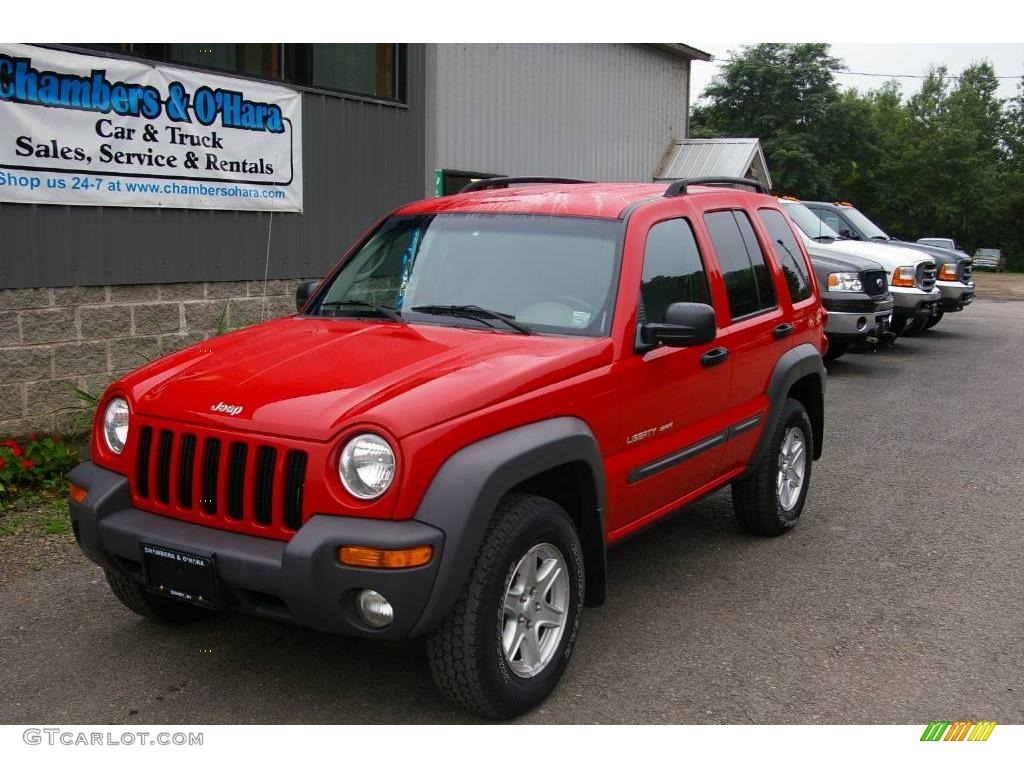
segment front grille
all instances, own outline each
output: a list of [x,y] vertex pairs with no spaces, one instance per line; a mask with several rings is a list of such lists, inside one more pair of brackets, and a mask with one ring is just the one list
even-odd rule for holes
[[958,270],[958,277],[961,282],[968,283],[970,282],[973,271],[973,262],[965,259],[959,263]]
[[884,296],[888,291],[887,272],[878,270],[864,272],[861,277],[863,289],[866,294],[873,297]]
[[918,287],[929,292],[934,287],[937,277],[937,269],[934,262],[928,261],[918,265],[916,274]]
[[132,488],[139,507],[189,520],[240,530],[248,528],[253,533],[286,538],[301,527],[303,520],[303,493],[308,455],[303,451],[269,445],[263,440],[247,437],[224,440],[218,437],[198,435],[199,430],[144,426],[140,429]]

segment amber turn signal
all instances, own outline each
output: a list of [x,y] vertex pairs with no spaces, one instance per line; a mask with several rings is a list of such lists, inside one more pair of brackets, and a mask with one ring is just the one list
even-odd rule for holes
[[388,550],[358,546],[346,546],[339,548],[338,555],[339,560],[342,564],[361,567],[394,569],[407,568],[423,565],[430,562],[433,550],[431,546],[427,545],[408,549]]
[[87,498],[88,490],[72,483],[69,486],[69,494],[72,501],[76,503],[81,504]]
[[901,266],[895,270],[891,279],[891,285],[901,287],[914,287],[916,280],[916,269],[912,266]]

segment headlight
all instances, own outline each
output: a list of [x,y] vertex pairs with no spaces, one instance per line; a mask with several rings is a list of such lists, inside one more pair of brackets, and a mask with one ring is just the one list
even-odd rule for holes
[[952,263],[948,263],[942,265],[939,271],[938,279],[946,281],[957,281],[957,265]]
[[122,398],[117,397],[112,399],[108,404],[104,413],[103,424],[103,434],[107,446],[114,454],[121,454],[127,441],[129,426],[129,411],[127,402]]
[[916,279],[916,268],[913,266],[900,266],[894,271],[891,283],[893,286],[906,287],[914,287]]
[[854,273],[842,272],[840,273],[829,273],[827,281],[827,287],[829,291],[862,292],[863,289],[859,273]]
[[339,476],[346,490],[357,498],[366,500],[378,497],[388,489],[394,478],[395,470],[395,456],[388,443],[378,435],[367,433],[356,436],[347,443],[341,453],[339,461]]

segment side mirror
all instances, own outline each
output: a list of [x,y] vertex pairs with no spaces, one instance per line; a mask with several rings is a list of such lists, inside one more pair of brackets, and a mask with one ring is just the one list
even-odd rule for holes
[[301,310],[320,283],[319,279],[303,280],[296,286],[296,306],[297,312]]
[[664,323],[648,323],[641,326],[639,330],[640,340],[646,351],[660,345],[675,347],[697,346],[708,343],[715,338],[717,331],[714,309],[710,305],[699,303],[680,303],[672,303],[666,310]]

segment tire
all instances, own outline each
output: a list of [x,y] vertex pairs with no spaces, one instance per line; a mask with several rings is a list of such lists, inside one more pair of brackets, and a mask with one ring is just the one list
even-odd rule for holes
[[[806,410],[798,400],[787,399],[763,457],[750,473],[732,484],[733,507],[740,527],[747,532],[767,536],[776,536],[792,528],[800,517],[810,483],[814,451],[812,426]],[[784,444],[791,448],[794,444],[789,442],[791,434],[797,434],[803,447],[801,457],[803,472],[798,490],[793,499],[790,487],[785,496],[779,482],[783,458],[781,454]],[[797,475],[795,465],[785,476],[790,480]]]
[[843,355],[851,348],[851,342],[839,341],[834,342],[830,341],[828,347],[827,351],[823,359],[826,363],[834,361]]
[[188,624],[210,617],[215,612],[176,600],[149,593],[141,584],[126,576],[105,570],[106,579],[113,593],[123,605],[139,615],[151,620],[171,624]]
[[890,331],[898,337],[899,336],[904,335],[906,328],[912,323],[906,318],[901,316],[897,316],[894,314],[891,319],[890,324]]
[[938,324],[943,317],[945,311],[938,310],[934,316],[929,317],[925,325],[925,329],[929,329],[933,327]]
[[[521,715],[542,702],[557,685],[568,664],[575,643],[584,592],[584,564],[578,534],[562,507],[547,499],[533,495],[511,494],[500,503],[460,596],[446,621],[429,636],[427,644],[429,665],[438,689],[451,704],[489,718],[504,719]],[[517,594],[529,569],[522,563],[541,563],[541,569],[559,565],[554,553],[561,557],[562,573],[544,591],[539,602]],[[503,642],[531,634],[519,630],[532,602],[535,616],[557,617],[549,605],[562,604],[560,629],[536,623],[539,646],[523,640],[510,656]],[[537,666],[531,670],[527,650],[539,653]],[[515,619],[521,604],[525,610]]]

